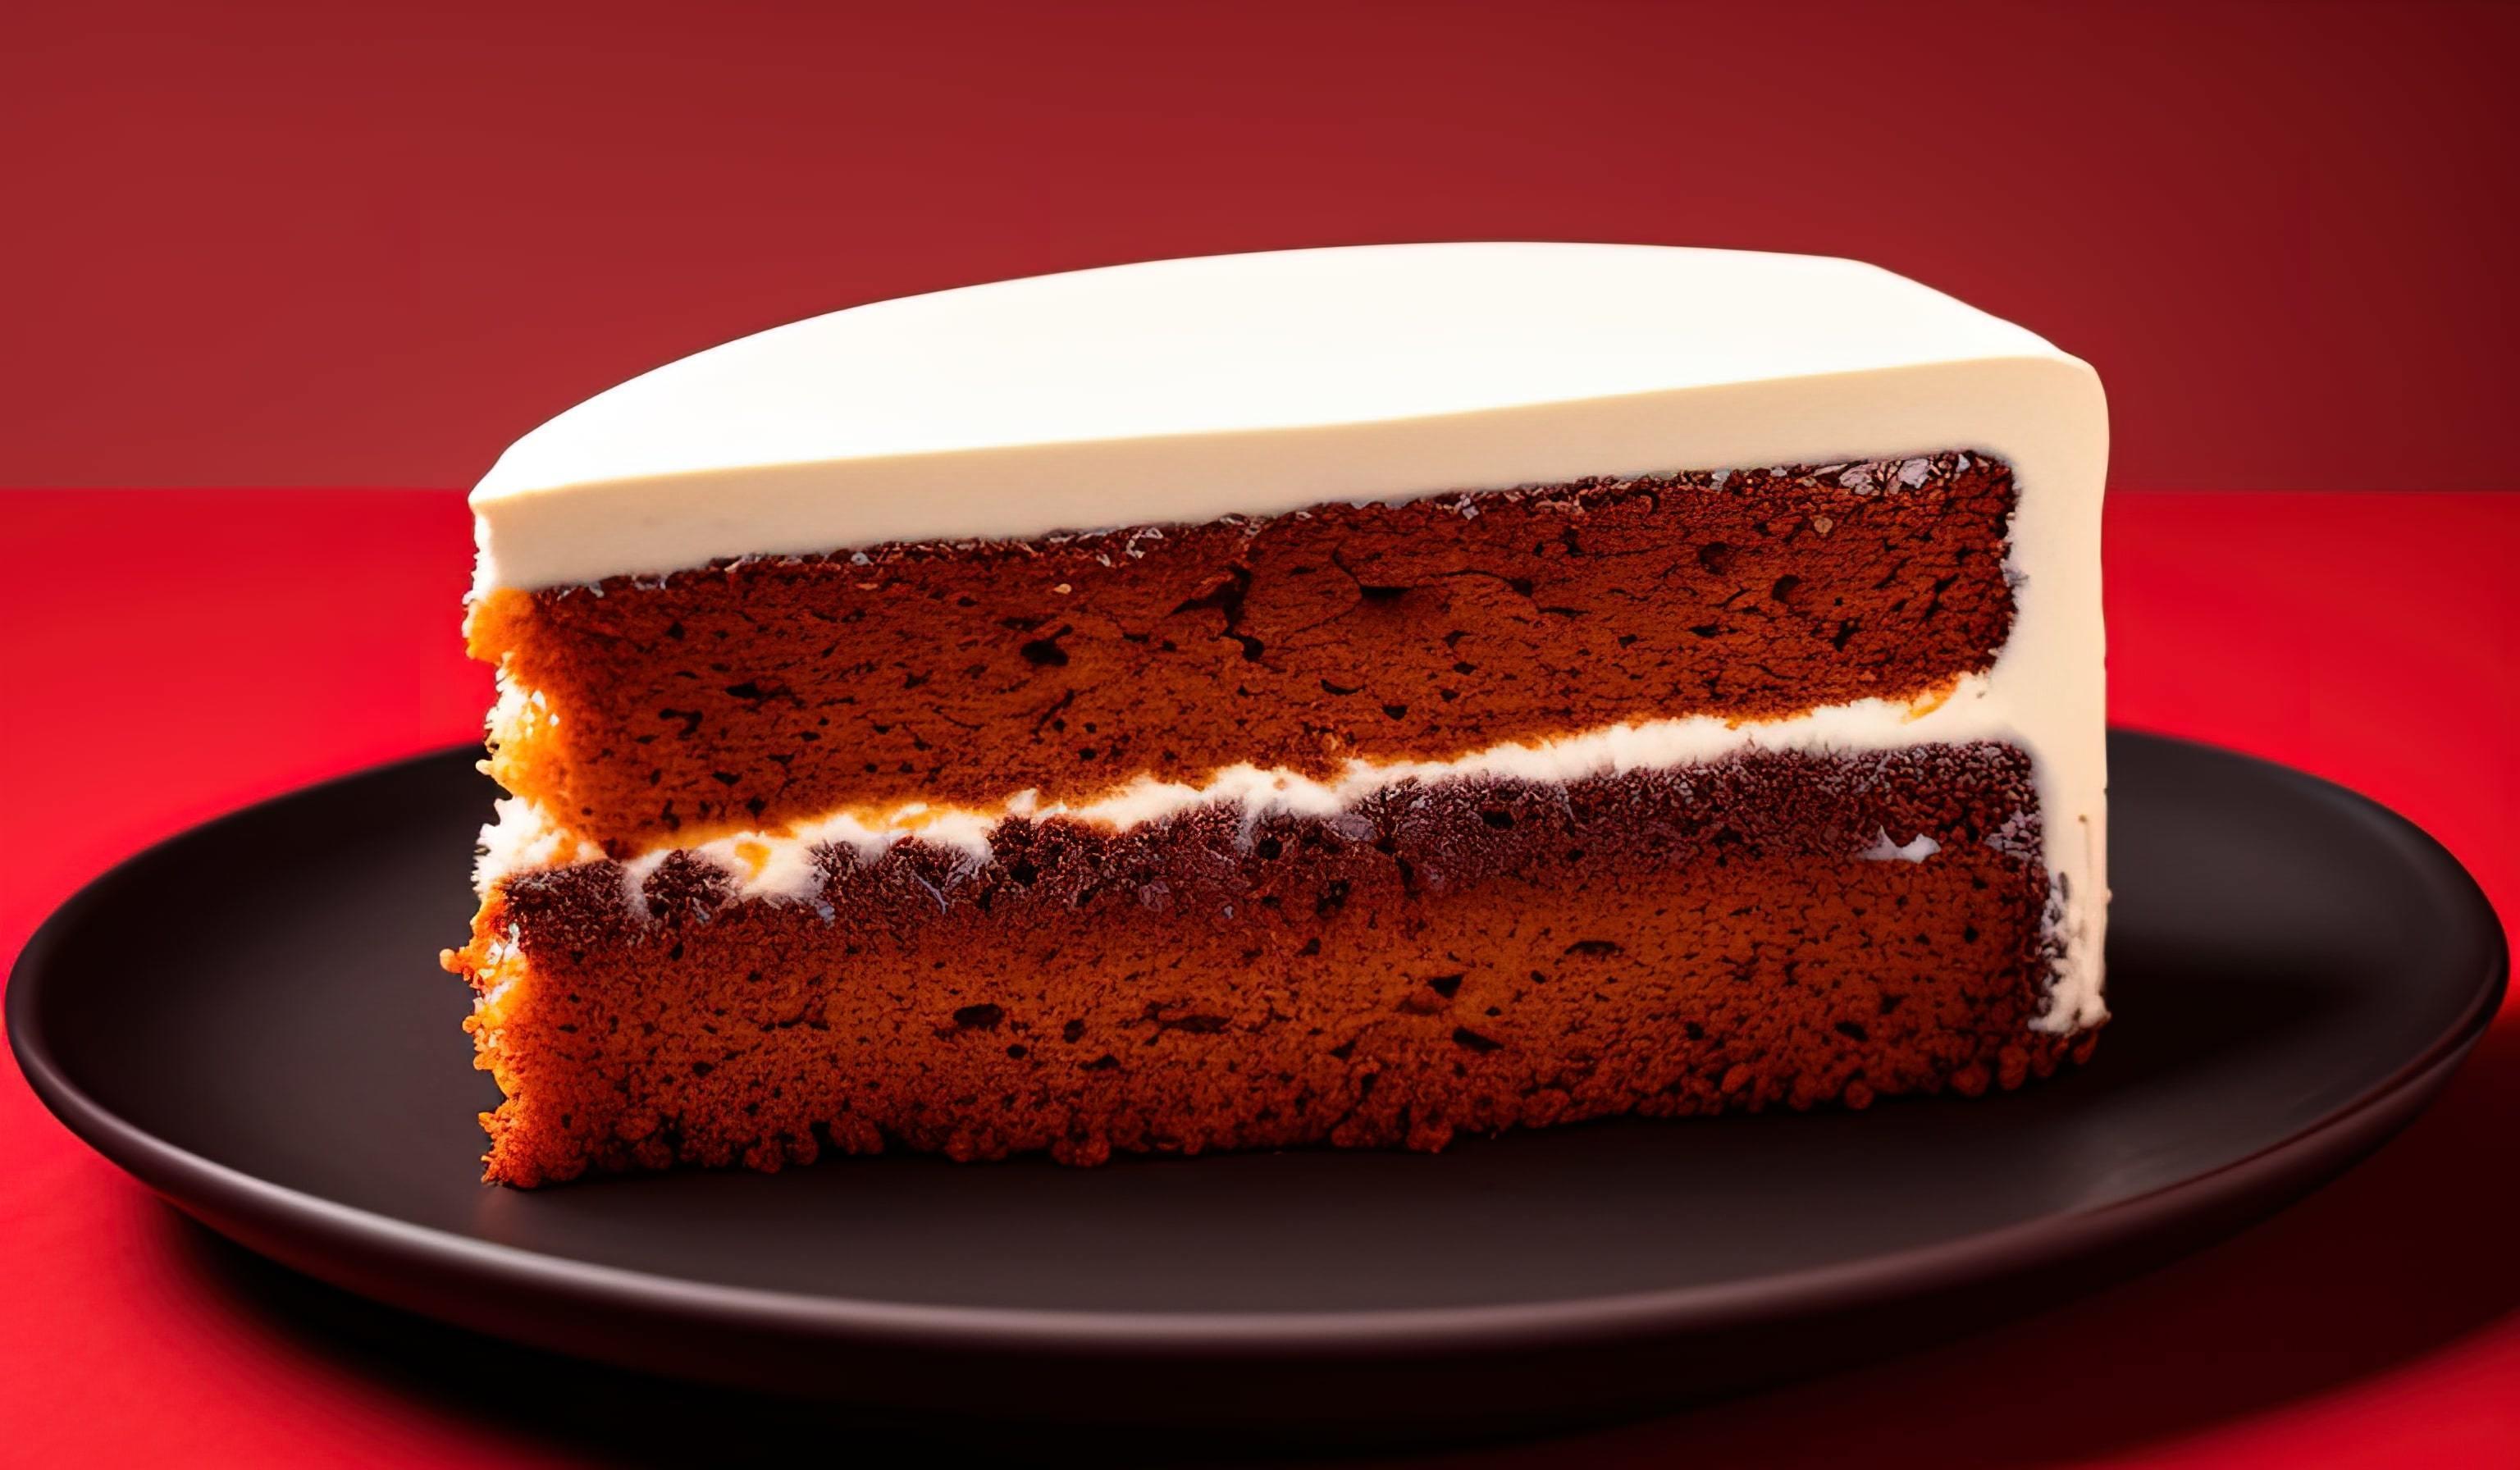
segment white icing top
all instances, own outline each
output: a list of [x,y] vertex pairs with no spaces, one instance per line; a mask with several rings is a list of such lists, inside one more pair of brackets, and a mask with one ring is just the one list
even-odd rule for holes
[[[478,592],[659,573],[739,555],[817,553],[888,541],[1032,536],[1623,473],[1886,460],[1951,448],[1994,452],[2013,466],[2020,498],[2010,537],[2017,619],[1992,672],[1940,719],[1790,722],[1793,741],[1869,747],[1953,737],[1947,725],[2021,744],[2035,759],[2062,954],[2046,1029],[2099,1021],[2105,789],[2098,541],[2108,425],[2097,376],[2034,334],[1875,267],[1820,257],[1626,245],[1470,244],[1324,249],[1159,262],[990,285],[859,307],[762,333],[657,369],[571,409],[516,443],[475,489]],[[1197,800],[1272,800],[1227,772],[1217,789],[1143,791],[1097,817],[1141,821]],[[552,862],[569,844],[518,813],[500,854]],[[1931,862],[1904,834],[1882,833],[1883,855]],[[1699,730],[1679,744],[1695,753],[1729,743]],[[984,834],[988,813],[959,819]]]
[[1872,265],[1823,257],[1636,245],[1459,243],[1307,250],[1164,261],[1040,277],[878,302],[762,332],[649,372],[558,416],[512,446],[472,493],[481,548],[479,587],[532,587],[670,570],[744,554],[817,553],[888,541],[1028,536],[1607,474],[1844,460],[1968,444],[1959,424],[1901,423],[1886,436],[1843,421],[1833,387],[1850,376],[1948,401],[1935,379],[1957,367],[2000,362],[2089,379],[2089,371],[2027,332]]

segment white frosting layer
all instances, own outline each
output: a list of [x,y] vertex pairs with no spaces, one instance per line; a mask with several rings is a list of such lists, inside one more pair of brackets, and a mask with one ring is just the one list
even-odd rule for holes
[[[739,900],[819,903],[824,879],[818,849],[847,847],[869,863],[904,839],[963,849],[975,864],[988,861],[992,829],[1007,817],[1070,820],[1119,829],[1156,823],[1213,803],[1238,806],[1246,831],[1262,818],[1282,814],[1335,820],[1379,791],[1408,782],[1488,779],[1562,783],[1597,776],[1708,764],[1749,751],[1845,751],[2012,738],[2011,728],[1985,676],[1970,676],[1944,698],[1907,703],[1868,699],[1779,720],[1732,723],[1706,716],[1622,725],[1550,741],[1502,744],[1450,761],[1352,762],[1328,781],[1285,770],[1238,765],[1196,785],[1142,778],[1106,796],[1080,803],[1044,802],[1026,791],[994,812],[908,803],[882,812],[843,812],[771,832],[746,831],[688,847],[658,847],[624,866],[624,902],[644,913],[646,879],[675,851],[713,864],[733,877]],[[483,892],[513,871],[604,859],[600,847],[576,838],[528,801],[499,801],[496,821],[484,829],[475,884]],[[2097,966],[2079,963],[2069,945],[2048,1021],[2058,1030],[2099,1018],[2099,977]],[[1926,862],[1943,849],[1930,835],[1881,832],[1849,855],[1868,861]]]
[[1623,245],[1456,244],[1291,251],[1155,262],[1001,283],[861,306],[754,334],[654,370],[568,410],[513,445],[475,489],[480,588],[534,587],[690,567],[723,556],[818,553],[889,541],[1029,536],[1620,473],[1863,460],[1981,443],[2012,415],[1977,391],[1990,379],[2063,379],[2046,391],[2087,395],[2100,432],[2091,371],[2027,332],[1874,266],[1822,257]]
[[[478,592],[665,572],[728,556],[817,553],[888,541],[1032,536],[1623,473],[1874,461],[1961,447],[2002,456],[2021,494],[2010,536],[2017,621],[1990,675],[1965,698],[1912,722],[1824,709],[1807,717],[1817,744],[2004,737],[2034,756],[2063,954],[2049,1030],[2097,1022],[2105,861],[2099,512],[2107,444],[2105,402],[2092,370],[2027,332],[1874,267],[1827,258],[1642,246],[1488,244],[1364,247],[1170,261],[1010,282],[860,307],[774,330],[670,364],[569,410],[514,445],[475,490]],[[1277,799],[1274,774],[1228,772],[1229,790],[1155,788],[1114,799],[1150,812],[1188,800]],[[1672,764],[1721,754],[1703,732],[1674,738]],[[1663,740],[1662,723],[1559,741]],[[1729,732],[1797,729],[1675,721]]]

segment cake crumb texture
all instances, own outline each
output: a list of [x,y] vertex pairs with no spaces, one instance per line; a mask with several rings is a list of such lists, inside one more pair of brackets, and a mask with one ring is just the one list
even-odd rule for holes
[[1567,784],[1462,780],[1399,785],[1327,821],[1211,806],[1120,832],[1062,820],[1002,822],[987,861],[909,840],[868,864],[849,849],[825,849],[826,882],[814,902],[737,901],[723,869],[677,855],[649,873],[633,909],[618,863],[590,863],[516,875],[494,890],[454,967],[474,985],[477,1058],[508,1093],[488,1127],[487,1178],[518,1186],[676,1163],[775,1169],[825,1154],[905,1149],[978,1160],[1038,1151],[1076,1165],[1128,1153],[1304,1145],[1441,1147],[1458,1136],[1626,1114],[1661,1116],[1866,1104],[1895,1094],[2011,1087],[2089,1054],[2094,1036],[2031,1033],[2052,963],[2029,757],[1988,742],[1838,754],[1750,753],[1711,766],[1593,777]]
[[2016,494],[2008,466],[1971,451],[1904,460],[1638,476],[1020,541],[881,546],[822,557],[748,558],[666,574],[487,596],[472,606],[469,639],[533,712],[494,729],[493,775],[617,858],[856,809],[914,802],[991,809],[1026,789],[1049,801],[1092,800],[1144,776],[1194,784],[1238,763],[1327,779],[1352,760],[1447,760],[1503,743],[1689,714],[1762,720],[1869,697],[1910,699],[1991,667],[2015,615],[2003,556]]

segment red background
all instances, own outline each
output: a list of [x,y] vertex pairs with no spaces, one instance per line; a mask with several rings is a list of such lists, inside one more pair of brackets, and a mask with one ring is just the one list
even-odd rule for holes
[[12,297],[0,389],[0,484],[467,484],[530,424],[624,376],[748,330],[868,299],[1044,270],[1221,250],[1419,239],[1567,238],[1800,249],[1869,257],[2031,327],[2100,366],[2116,410],[2119,482],[2151,488],[2512,489],[2507,394],[2520,301],[2507,287],[2519,187],[2507,77],[2520,52],[2520,6],[2425,4],[1899,5],[1775,0],[1740,3],[880,5],[479,0],[185,4],[159,0],[57,0],[0,29],[0,116],[9,119],[0,276]]
[[[2520,488],[2501,454],[2511,400],[2513,129],[2503,98],[2520,8],[2442,5],[1973,6],[1605,5],[847,10],[832,6],[102,5],[9,17],[0,37],[1,485],[430,486],[429,490],[0,491],[0,954],[82,880],[136,846],[229,806],[358,764],[476,736],[487,687],[453,633],[469,549],[457,487],[539,417],[653,361],[772,322],[891,293],[1113,259],[1307,244],[1461,237],[1596,238],[1808,249],[1871,257],[2034,327],[2101,368],[2119,439],[2109,557],[2114,716],[2280,758],[2372,793],[2434,831],[2520,914],[2519,496],[2287,494]],[[1972,1340],[1778,1393],[1577,1440],[1447,1457],[1456,1464],[2520,1463],[2520,1028],[2508,1012],[2436,1109],[2362,1169],[2284,1216],[2160,1273]],[[714,1448],[778,1416],[463,1338],[297,1282],[186,1227],[55,1126],[11,1073],[0,1105],[0,1462],[516,1463]]]

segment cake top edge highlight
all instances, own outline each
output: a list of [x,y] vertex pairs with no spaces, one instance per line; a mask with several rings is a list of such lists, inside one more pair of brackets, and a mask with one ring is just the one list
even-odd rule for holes
[[[475,592],[670,570],[732,555],[818,552],[887,541],[1032,535],[1574,477],[1942,449],[1971,439],[1959,423],[1837,442],[1809,415],[1837,395],[1923,399],[1885,380],[1955,372],[2046,371],[2048,401],[2090,397],[2083,420],[2105,424],[2091,369],[2032,333],[1884,269],[1835,257],[1630,244],[1464,243],[1336,247],[1163,260],[1025,278],[876,302],[770,329],[658,367],[567,410],[513,444],[472,493],[482,556]],[[2009,455],[2002,411],[1975,416],[1983,448]],[[1786,392],[1726,400],[1723,391],[1765,385]],[[1726,452],[1707,464],[1664,462],[1671,454]]]

